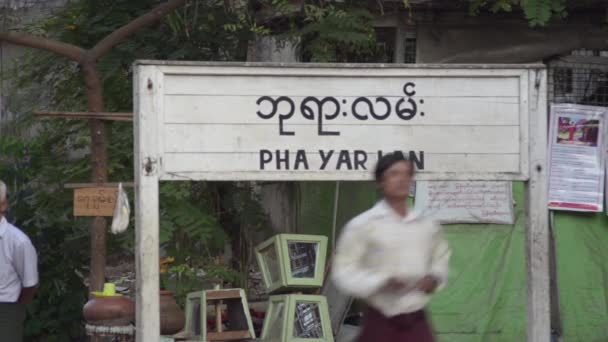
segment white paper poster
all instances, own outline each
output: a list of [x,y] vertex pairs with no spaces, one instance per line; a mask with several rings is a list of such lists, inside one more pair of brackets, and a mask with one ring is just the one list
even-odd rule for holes
[[438,221],[443,224],[462,223],[481,223],[514,224],[514,213],[511,182],[505,181],[417,181],[415,207],[424,216]]
[[549,209],[560,210],[599,212],[603,211],[604,175],[604,163],[605,151],[603,137],[606,108],[600,107],[569,104],[554,104],[551,108],[549,154]]

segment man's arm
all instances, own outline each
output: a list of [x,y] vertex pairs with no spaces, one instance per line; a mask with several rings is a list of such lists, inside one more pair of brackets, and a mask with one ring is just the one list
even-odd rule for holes
[[29,240],[26,242],[22,243],[16,248],[13,261],[15,269],[17,272],[21,281],[22,289],[18,301],[21,304],[28,304],[32,301],[37,288],[38,282],[37,255],[35,249]]
[[32,302],[37,289],[37,286],[32,287],[22,288],[19,298],[17,302],[17,303],[26,305],[31,303]]

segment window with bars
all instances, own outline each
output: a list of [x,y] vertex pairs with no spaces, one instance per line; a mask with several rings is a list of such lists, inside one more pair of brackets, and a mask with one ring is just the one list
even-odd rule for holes
[[608,51],[577,50],[568,56],[562,57],[555,61],[549,62],[549,100],[554,103],[570,103],[608,107]]
[[417,45],[417,41],[415,35],[411,35],[413,36],[407,37],[405,39],[405,58],[403,62],[404,63],[411,64],[416,63],[416,55],[417,51],[416,47]]

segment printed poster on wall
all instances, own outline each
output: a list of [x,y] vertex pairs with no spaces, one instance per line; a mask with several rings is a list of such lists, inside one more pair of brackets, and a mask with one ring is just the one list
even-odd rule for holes
[[549,209],[556,210],[599,212],[603,211],[604,175],[604,167],[605,149],[603,139],[606,109],[602,107],[568,104],[552,104],[551,109],[549,153]]
[[417,181],[415,207],[421,215],[438,221],[443,224],[475,223],[514,224],[514,213],[511,182],[505,181]]

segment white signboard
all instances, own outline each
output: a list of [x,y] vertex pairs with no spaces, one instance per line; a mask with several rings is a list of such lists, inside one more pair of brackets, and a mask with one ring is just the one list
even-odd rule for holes
[[603,137],[606,108],[569,104],[551,105],[550,148],[549,152],[550,172],[548,201],[550,209],[561,210],[603,212],[604,174],[604,161],[605,151]]
[[141,61],[134,66],[134,113],[136,202],[137,342],[159,342],[159,334],[159,180],[369,180],[378,155],[396,150],[405,151],[419,168],[418,180],[525,180],[527,193],[526,238],[528,294],[528,341],[548,341],[550,332],[549,265],[545,260],[549,249],[546,180],[547,132],[546,71],[543,65],[355,65],[320,65],[214,64],[154,61]]
[[434,219],[444,224],[467,223],[481,223],[514,224],[514,213],[511,182],[505,181],[423,181],[417,183],[415,208],[422,216]]
[[154,94],[140,94],[154,97],[154,112],[148,113],[146,125],[157,136],[155,148],[158,152],[161,179],[250,180],[369,180],[376,160],[384,153],[401,150],[412,159],[419,170],[418,179],[493,179],[524,180],[528,178],[528,129],[529,99],[535,80],[535,71],[524,68],[500,67],[473,69],[462,67],[420,67],[416,68],[287,66],[198,65],[139,65],[140,79],[149,80]]

